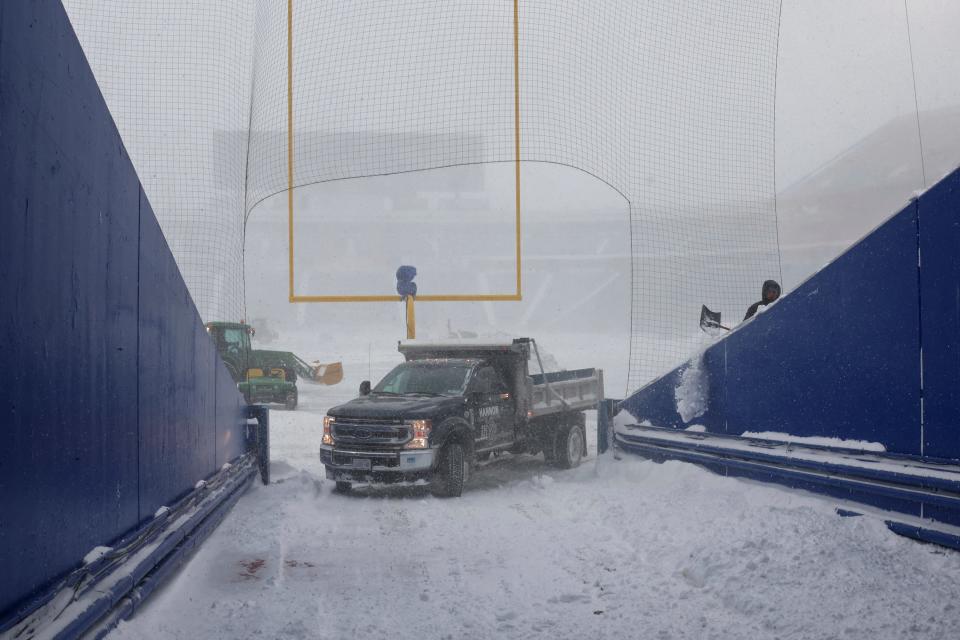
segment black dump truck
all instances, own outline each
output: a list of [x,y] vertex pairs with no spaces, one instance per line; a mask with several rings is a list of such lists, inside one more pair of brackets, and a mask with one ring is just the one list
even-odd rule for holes
[[540,362],[535,342],[527,337],[503,343],[400,343],[399,350],[407,360],[393,369],[372,389],[369,380],[361,383],[359,398],[330,409],[324,420],[320,453],[328,479],[335,480],[337,492],[350,491],[353,482],[393,482],[426,479],[434,495],[459,497],[474,464],[500,451],[535,454],[542,451],[547,462],[563,468],[575,467],[586,453],[585,410],[596,408],[603,396],[602,370],[590,369],[544,373],[530,375],[531,350]]

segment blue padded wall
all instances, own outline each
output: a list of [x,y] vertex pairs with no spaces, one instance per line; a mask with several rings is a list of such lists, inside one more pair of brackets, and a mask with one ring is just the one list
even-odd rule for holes
[[51,3],[4,2],[0,14],[0,225],[5,239],[0,257],[0,358],[5,382],[0,388],[0,422],[3,426],[4,446],[0,447],[0,612],[18,597],[73,566],[87,551],[138,524],[136,377],[137,337],[137,255],[139,182],[118,136],[103,135],[114,128],[90,73],[65,61],[84,59],[65,16],[50,20]]
[[641,421],[648,420],[656,426],[665,426],[682,428],[693,424],[709,426],[711,431],[724,432],[726,391],[725,348],[721,345],[705,350],[702,356],[702,375],[709,388],[709,399],[706,412],[685,423],[677,410],[676,390],[680,386],[682,377],[691,364],[686,363],[650,383],[624,401],[621,405]]
[[711,432],[739,435],[746,431],[774,431],[800,436],[815,436],[881,442],[889,452],[945,459],[960,459],[960,202],[960,171],[956,171],[910,204],[772,307],[713,344],[702,357],[708,383],[709,411],[686,424],[677,413],[675,395],[685,364],[628,397],[621,405],[640,421],[648,420],[657,426],[682,427],[701,423]]
[[800,436],[823,436],[881,442],[891,451],[920,454],[920,439],[918,434],[920,365],[916,224],[916,207],[911,204],[768,310],[726,339],[726,431],[738,434],[744,431],[778,431]]
[[238,416],[246,417],[246,403],[241,395],[237,391],[236,384],[220,357],[215,357],[215,369],[216,429],[215,452],[215,467],[219,468],[242,454],[246,451],[245,432],[237,428]]
[[54,0],[0,2],[0,224],[4,240],[0,256],[0,355],[4,376],[0,391],[0,423],[4,437],[0,457],[0,620],[6,618],[79,563],[94,546],[107,545],[151,517],[158,506],[171,502],[244,450],[243,402],[203,328],[61,4]]
[[[139,444],[141,489],[140,519],[148,518],[174,496],[179,496],[216,468],[215,441],[216,404],[215,363],[217,356],[212,339],[208,337],[146,198],[142,198],[143,213],[141,227],[141,261],[139,314],[140,328],[139,415],[141,434]],[[169,402],[172,397],[180,399],[175,403]]]
[[960,171],[953,173],[922,196],[918,202],[921,269],[921,304],[924,383],[924,453],[931,456],[960,459]]

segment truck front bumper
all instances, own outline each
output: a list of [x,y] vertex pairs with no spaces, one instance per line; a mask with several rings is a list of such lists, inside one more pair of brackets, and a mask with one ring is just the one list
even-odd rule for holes
[[413,480],[429,476],[434,466],[435,449],[382,451],[341,448],[323,445],[320,449],[321,462],[325,465],[326,478],[338,481],[350,480],[387,483]]

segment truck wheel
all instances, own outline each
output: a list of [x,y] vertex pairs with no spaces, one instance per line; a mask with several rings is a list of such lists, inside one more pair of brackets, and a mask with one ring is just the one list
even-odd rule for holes
[[561,468],[568,469],[578,466],[583,456],[584,440],[583,430],[576,424],[568,424],[563,426],[557,434],[556,445],[556,464]]
[[287,410],[292,410],[296,409],[298,402],[298,395],[296,391],[290,391],[286,396],[284,404]]
[[457,497],[461,496],[466,477],[466,463],[463,446],[457,442],[453,442],[444,447],[441,451],[439,464],[430,481],[430,490],[436,497]]
[[335,485],[334,492],[343,494],[351,492],[352,488],[352,483],[345,481],[336,481]]

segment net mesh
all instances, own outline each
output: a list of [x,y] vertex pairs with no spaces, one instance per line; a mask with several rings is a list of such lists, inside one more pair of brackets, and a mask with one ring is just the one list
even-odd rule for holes
[[236,320],[243,316],[244,195],[245,191],[254,17],[253,5],[223,0],[161,2],[81,0],[65,0],[64,4],[169,245],[203,320]]
[[[702,304],[726,310],[744,309],[758,299],[760,282],[779,275],[774,188],[774,112],[779,1],[663,0],[584,3],[571,0],[520,0],[519,11],[520,160],[574,166],[605,182],[629,203],[632,258],[632,306],[629,387],[633,389],[688,356],[700,340],[695,320]],[[66,4],[184,275],[205,318],[235,317],[241,313],[243,222],[257,204],[287,188],[287,3],[170,2],[69,0]],[[296,186],[460,165],[514,161],[514,3],[508,0],[319,2],[293,1],[294,182]]]

